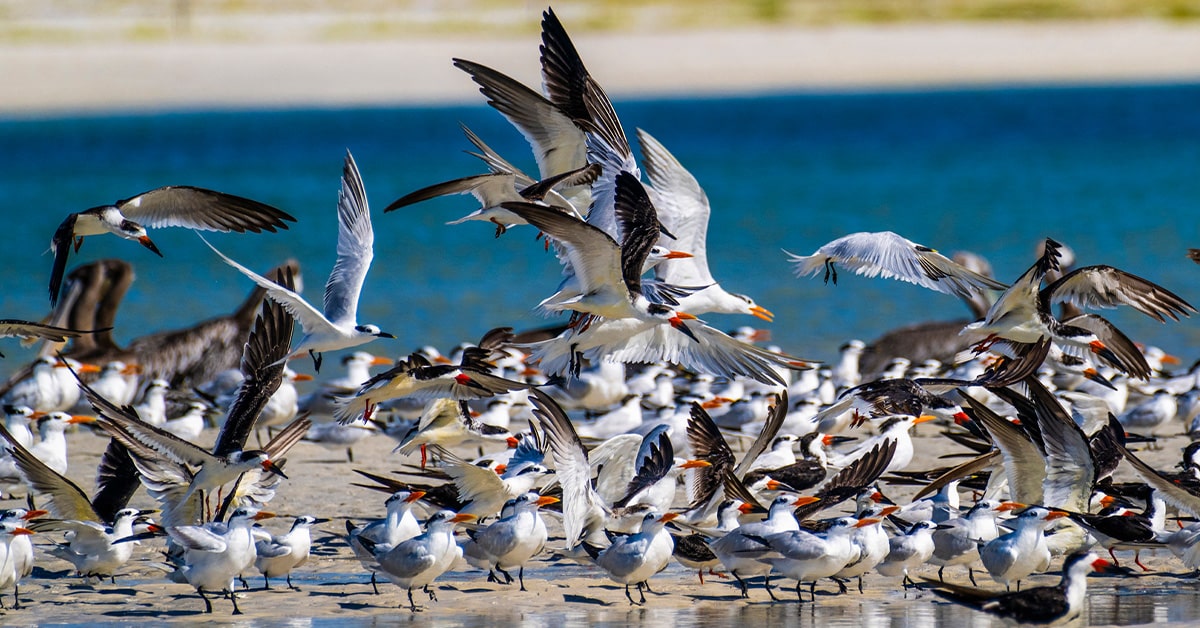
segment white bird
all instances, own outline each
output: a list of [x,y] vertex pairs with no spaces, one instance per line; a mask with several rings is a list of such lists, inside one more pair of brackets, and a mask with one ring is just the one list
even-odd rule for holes
[[979,548],[980,557],[984,566],[995,581],[1006,586],[1019,581],[1032,574],[1045,571],[1050,567],[1051,557],[1044,533],[1047,527],[1056,519],[1068,516],[1065,511],[1053,511],[1040,507],[1034,506],[1025,509],[1014,519],[1014,531],[997,537]]
[[577,424],[576,431],[582,438],[605,439],[628,432],[643,424],[642,396],[632,394],[626,396],[617,407],[598,417],[593,422]]
[[[41,440],[29,448],[31,454],[57,473],[65,473],[68,467],[67,443],[64,431],[68,425],[95,422],[95,417],[84,415],[70,415],[60,412],[53,412],[39,419],[38,430]],[[0,458],[0,482],[19,482],[21,477],[16,461],[11,456]]]
[[909,575],[909,570],[925,564],[933,554],[935,548],[932,535],[939,525],[927,520],[917,522],[903,534],[891,537],[889,541],[889,552],[885,560],[876,567],[879,573],[885,576],[903,576],[903,584],[906,589],[912,581]]
[[38,528],[42,531],[49,530],[66,531],[67,544],[54,546],[48,550],[51,554],[72,564],[79,575],[84,578],[111,578],[115,583],[116,570],[125,565],[131,558],[135,543],[130,542],[120,543],[116,541],[133,535],[135,523],[155,511],[146,511],[130,508],[126,508],[117,512],[111,524],[93,520],[68,519],[46,523]]
[[135,406],[135,410],[140,418],[149,424],[161,427],[166,421],[167,406],[166,401],[166,396],[169,389],[169,383],[165,380],[156,378],[149,383],[143,393],[142,401]]
[[168,526],[164,529],[173,541],[184,548],[183,562],[172,578],[192,585],[205,602],[206,613],[212,613],[212,605],[204,590],[219,591],[229,595],[233,605],[233,615],[242,614],[237,604],[233,578],[254,564],[256,557],[256,549],[251,529],[254,522],[274,517],[273,513],[244,508],[239,508],[233,512],[227,524],[216,522],[198,526]]
[[420,610],[412,599],[412,589],[423,587],[431,600],[436,601],[436,594],[427,586],[450,568],[455,560],[462,556],[462,551],[453,538],[456,523],[475,520],[474,516],[466,513],[458,514],[448,510],[443,510],[436,513],[427,520],[425,532],[390,548],[379,546],[365,539],[360,539],[367,549],[373,551],[378,563],[379,571],[393,583],[406,590],[412,612]]
[[340,396],[353,395],[371,376],[370,367],[393,365],[393,360],[363,351],[354,351],[342,357],[342,364],[346,371],[342,377],[322,381],[316,390],[299,398],[297,411],[307,413],[313,417],[333,416],[337,408],[336,399]]
[[751,539],[771,549],[762,559],[783,575],[797,580],[796,589],[797,597],[801,602],[801,584],[809,581],[811,600],[815,602],[815,586],[818,579],[832,576],[844,568],[855,557],[856,549],[849,538],[855,529],[880,523],[878,519],[843,517],[834,521],[833,525],[821,536],[802,530],[789,530],[765,536],[754,535]]
[[373,521],[361,527],[356,527],[347,519],[347,542],[358,559],[372,574],[371,581],[374,592],[378,594],[376,579],[378,567],[375,555],[369,550],[367,545],[392,547],[421,533],[420,524],[412,513],[415,502],[425,495],[425,491],[399,491],[394,493],[385,501],[386,513],[384,518]]
[[365,190],[357,167],[351,154],[347,150],[338,205],[339,228],[336,263],[326,284],[323,314],[295,292],[279,285],[230,259],[204,240],[225,262],[241,272],[267,291],[267,298],[280,303],[301,325],[304,334],[293,352],[293,356],[306,351],[313,357],[315,370],[320,370],[322,352],[339,350],[361,345],[378,338],[395,338],[374,325],[357,323],[357,308],[363,284],[373,257],[374,237]]
[[197,440],[206,425],[206,417],[209,411],[209,406],[201,401],[189,401],[184,414],[166,419],[161,425],[161,429],[179,438],[189,442]]
[[19,583],[24,574],[15,567],[12,546],[14,539],[35,533],[31,530],[11,522],[2,522],[0,526],[0,592],[11,588],[13,590],[14,602],[13,609],[20,609],[19,590]]
[[530,492],[510,500],[513,513],[500,519],[483,529],[471,534],[471,539],[463,545],[464,558],[472,565],[489,571],[488,582],[499,582],[493,571],[499,571],[505,578],[504,584],[510,584],[513,580],[508,571],[519,567],[518,578],[521,592],[526,590],[523,580],[524,565],[544,548],[548,533],[543,519],[538,511],[539,507],[559,502],[557,498]]
[[34,440],[30,426],[35,417],[34,411],[27,406],[20,406],[4,405],[5,428],[14,441],[27,448],[33,444]]
[[5,404],[28,407],[37,412],[66,411],[73,407],[80,397],[80,391],[70,371],[73,362],[76,370],[82,373],[98,373],[100,368],[91,364],[80,364],[70,359],[57,358],[50,356],[43,356],[35,361],[29,376],[14,384],[4,396],[2,400]]
[[256,552],[255,568],[264,576],[264,589],[269,589],[269,578],[284,575],[289,589],[300,590],[291,583],[290,574],[293,569],[304,564],[309,557],[311,546],[311,526],[329,521],[305,515],[296,517],[289,532],[283,535],[273,535],[266,539],[261,539],[255,542]]
[[1152,434],[1167,423],[1173,420],[1178,411],[1178,402],[1174,394],[1166,390],[1159,390],[1148,399],[1131,407],[1117,417],[1122,426],[1129,430],[1148,435]]
[[[31,575],[34,565],[34,548],[29,535],[19,535],[13,537],[9,544],[9,555],[8,560],[20,578]],[[30,522],[50,513],[46,510],[30,510],[22,508],[15,508],[0,511],[0,524],[7,524],[22,527],[32,525]]]
[[999,529],[996,523],[996,518],[999,513],[1011,509],[1012,504],[1006,505],[991,499],[984,499],[977,502],[961,517],[951,519],[943,523],[942,528],[934,531],[931,537],[934,544],[934,551],[929,560],[930,564],[939,566],[939,580],[943,575],[943,571],[946,566],[959,565],[967,565],[970,581],[975,585],[974,570],[970,565],[978,559],[979,542],[988,542],[999,536]]
[[890,472],[905,469],[913,459],[914,451],[910,430],[915,425],[933,420],[935,415],[907,416],[888,417],[879,427],[879,434],[864,440],[848,453],[830,457],[829,466],[837,468],[843,468],[870,452],[879,444],[885,441],[892,441],[896,443],[895,452],[885,471]]
[[129,364],[118,360],[106,363],[101,369],[98,377],[90,385],[95,392],[116,405],[123,406],[131,403],[137,390],[137,377],[141,372],[141,367],[135,364]]
[[[593,557],[597,565],[603,569],[613,581],[625,585],[625,594],[631,605],[645,603],[644,590],[649,589],[648,579],[667,567],[674,547],[674,539],[664,528],[665,524],[678,516],[675,512],[663,514],[652,511],[645,514],[639,530],[633,534],[616,537],[608,548],[600,549],[585,543],[585,547]],[[635,603],[629,592],[629,584],[636,585],[640,595],[640,602]]]
[[85,236],[111,233],[125,239],[135,240],[161,257],[162,255],[147,234],[145,227],[184,227],[196,230],[247,232],[275,231],[288,228],[284,221],[296,221],[292,216],[273,207],[249,199],[205,189],[187,186],[164,186],[117,202],[70,214],[58,227],[50,244],[55,256],[49,288],[51,305],[56,305],[69,254],[72,248],[77,251]]
[[1008,286],[956,263],[930,248],[913,242],[895,233],[886,231],[873,233],[861,232],[848,235],[824,245],[810,256],[800,256],[789,253],[789,260],[795,264],[794,272],[799,277],[814,276],[824,270],[824,281],[837,283],[837,265],[869,277],[884,276],[915,284],[933,290],[966,298],[988,289],[1003,290]]
[[749,598],[744,577],[765,576],[764,586],[770,596],[775,599],[768,583],[772,565],[764,560],[769,553],[769,547],[755,538],[767,538],[775,534],[800,529],[793,512],[794,508],[816,502],[816,497],[796,497],[781,495],[771,503],[766,521],[744,524],[720,538],[710,543],[709,547],[720,560],[726,571],[732,574],[737,581],[743,598]]
[[729,292],[716,281],[709,269],[707,255],[707,230],[711,211],[707,196],[694,177],[660,142],[639,128],[637,134],[647,175],[651,184],[650,193],[661,222],[672,235],[670,243],[660,238],[660,245],[687,252],[691,256],[670,258],[656,265],[654,269],[656,278],[664,284],[699,289],[678,298],[677,309],[696,315],[710,312],[752,315],[770,323],[774,315],[747,296]]

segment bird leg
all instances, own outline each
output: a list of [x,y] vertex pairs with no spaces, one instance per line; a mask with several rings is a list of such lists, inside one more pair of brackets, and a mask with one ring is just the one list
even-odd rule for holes
[[978,586],[975,580],[973,572],[973,568],[969,567],[968,569],[969,579],[973,586]]
[[503,584],[507,585],[512,583],[514,579],[512,578],[510,574],[501,568],[497,564],[496,570],[500,572],[505,578]]
[[323,355],[320,353],[316,353],[311,348],[308,352],[314,363],[314,369],[318,374],[323,360]]
[[629,586],[627,583],[625,586],[625,594],[627,598],[629,601],[630,605],[636,605],[637,603],[635,602],[630,594],[629,590]]
[[239,608],[237,602],[237,593],[231,590],[227,590],[228,593],[233,606],[233,615],[241,615],[242,613]]
[[18,584],[14,582],[14,596],[13,609],[18,610],[22,608],[19,598],[19,588]]
[[835,286],[837,283],[837,272],[832,258],[827,258],[824,263],[825,269],[825,273],[823,281],[824,284],[829,284],[831,277]]
[[769,574],[764,576],[764,587],[770,597],[773,601],[778,601],[771,588],[769,582]]
[[[380,593],[377,587],[377,574],[374,572],[372,572],[370,581],[373,589],[374,594],[379,595]],[[411,591],[410,594],[411,597]]]
[[415,603],[413,599],[412,593],[412,589],[410,587],[407,592],[410,605],[410,610],[413,614],[422,610]]
[[741,596],[744,600],[749,598],[748,592],[748,588],[746,584],[742,578],[738,575],[736,571],[731,572],[740,588],[741,592]]
[[815,603],[815,592],[816,582],[815,580],[810,583],[810,601]]
[[520,586],[519,590],[523,592],[528,590],[525,587],[523,580],[523,564],[519,569],[519,575],[518,575]]
[[703,585],[704,583],[704,571],[705,570],[702,569],[698,570],[698,576],[700,584]]
[[346,451],[347,453],[348,462],[353,464],[354,460],[354,457],[352,449],[353,448],[347,447]]
[[506,226],[494,218],[489,220],[496,225],[495,238],[498,238],[506,232],[507,228]]
[[1114,553],[1114,549],[1109,546],[1108,551],[1113,562],[1114,566],[1119,567],[1119,562]]
[[1140,550],[1135,550],[1135,564],[1139,566],[1143,571],[1149,571],[1150,569],[1142,563],[1140,561]]
[[423,587],[424,592],[428,595],[429,600],[436,602],[438,599],[434,590],[433,591],[428,584]]
[[493,583],[502,584],[496,576],[494,570],[489,569],[489,573],[486,581],[489,583]]
[[646,600],[643,590],[643,586],[646,590],[650,590],[647,580],[642,582],[638,583],[637,587],[639,592],[640,600],[640,604],[643,605],[645,604]]
[[[264,574],[264,585],[263,590],[270,590],[269,581],[269,577]],[[243,584],[243,588],[248,588],[247,584],[244,578],[240,574],[238,579],[241,579]]]
[[722,572],[716,572],[711,567],[708,571],[709,574],[718,578],[727,579],[728,575]]
[[205,604],[205,613],[210,615],[213,611],[211,602],[204,592],[202,588],[196,590],[203,600]]
[[290,572],[289,572],[286,577],[286,582],[289,589],[297,591],[301,591],[299,587],[293,585],[290,580]]
[[426,444],[422,443],[419,448],[421,455],[421,470],[424,471],[427,463],[427,457]]
[[844,594],[848,592],[848,589],[845,583],[845,580],[838,578],[834,577],[830,578],[838,585],[839,590],[839,594]]
[[939,568],[938,573],[939,582],[944,583],[944,576],[943,576],[945,565],[944,565]]
[[858,578],[858,590],[861,595],[864,591],[863,586],[863,577],[861,574]]

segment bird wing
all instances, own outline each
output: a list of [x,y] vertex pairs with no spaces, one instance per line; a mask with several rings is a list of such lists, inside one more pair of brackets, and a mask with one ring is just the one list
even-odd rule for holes
[[57,342],[63,342],[70,338],[74,338],[90,331],[80,331],[33,322],[13,319],[0,320],[0,337],[17,337],[27,339],[39,339]]
[[338,208],[339,225],[336,263],[326,284],[324,299],[325,318],[335,325],[354,325],[357,319],[356,314],[359,298],[365,278],[373,257],[373,243],[374,237],[365,190],[358,168],[351,154],[347,151],[344,166]]
[[586,294],[604,287],[624,290],[621,247],[611,235],[591,224],[552,208],[530,203],[505,202],[502,207],[516,214],[564,246],[569,264],[582,285],[581,292]]
[[[256,421],[271,397],[278,389],[284,376],[285,360],[290,352],[295,320],[280,303],[264,299],[261,311],[247,340],[243,351],[240,369],[244,376],[213,449],[214,455],[223,456],[243,449]],[[294,280],[289,269],[277,275],[282,288],[294,289]]]
[[227,544],[224,538],[203,526],[183,525],[185,526],[168,526],[166,530],[171,539],[188,550],[211,552],[225,552]]
[[674,450],[668,433],[665,429],[652,433],[643,439],[643,447],[647,448],[644,456],[639,452],[635,474],[625,489],[624,495],[613,503],[613,507],[618,508],[625,507],[640,493],[666,477],[674,465]]
[[49,293],[51,306],[56,308],[66,268],[67,263],[73,244],[75,224],[79,216],[79,213],[72,213],[60,224],[52,238],[51,249],[54,254],[51,277],[49,283]]
[[568,548],[574,548],[586,529],[605,514],[605,510],[591,483],[591,466],[588,459],[588,454],[568,417],[558,404],[549,396],[535,388],[530,391],[530,400],[534,405],[533,414],[535,419],[548,441],[554,462],[555,472],[563,491],[562,509],[564,535]]
[[203,237],[197,234],[224,262],[233,267],[264,289],[267,297],[283,306],[301,325],[306,334],[313,333],[318,330],[328,330],[334,327],[325,316],[294,291],[287,289],[243,266],[225,255]]
[[1061,405],[1057,398],[1035,377],[1029,377],[1026,382],[1037,415],[1045,450],[1046,476],[1043,485],[1043,499],[1042,504],[1075,512],[1087,511],[1095,479],[1095,465],[1087,437]]
[[0,434],[6,442],[1,449],[15,461],[17,469],[24,481],[37,493],[46,497],[45,507],[56,517],[62,519],[103,522],[102,518],[96,514],[87,496],[78,486],[62,475],[51,469],[19,443],[4,426],[0,424]]
[[542,179],[581,167],[586,163],[586,151],[583,133],[563,110],[539,93],[503,74],[480,64],[461,59],[453,59],[454,65],[468,74],[480,87],[480,91],[488,100],[488,104],[499,112],[520,131],[533,150]]
[[1024,432],[969,395],[960,391],[960,395],[965,399],[973,411],[973,419],[980,422],[991,436],[995,444],[1002,453],[1005,472],[1013,499],[1022,503],[1035,504],[1041,503],[1043,496],[1043,486],[1046,476],[1046,463],[1041,452]]
[[636,130],[647,176],[652,187],[652,197],[660,222],[675,236],[669,248],[690,253],[693,257],[667,260],[655,267],[656,277],[669,284],[684,286],[708,285],[715,282],[708,266],[706,251],[706,239],[711,210],[706,194],[692,174],[656,139],[641,129]]
[[126,218],[153,228],[170,227],[184,227],[193,229],[226,232],[274,232],[278,229],[287,229],[286,221],[295,222],[295,218],[285,212],[264,203],[233,195],[191,186],[165,186],[119,201],[115,205]]
[[734,475],[743,478],[760,454],[774,441],[788,413],[789,402],[786,390],[783,390],[769,408],[768,415],[759,434],[747,449],[734,471]]
[[622,237],[620,246],[622,278],[631,295],[641,292],[641,277],[651,250],[657,242],[663,227],[657,217],[656,211],[647,194],[645,189],[635,176],[627,172],[619,172],[615,179],[615,190],[614,209]]
[[1200,516],[1200,496],[1162,476],[1157,470],[1144,462],[1126,448],[1124,454],[1126,460],[1133,466],[1134,470],[1148,485],[1157,490],[1166,502],[1194,516]]
[[711,466],[694,469],[688,476],[689,505],[688,510],[698,507],[709,502],[714,494],[724,486],[726,477],[734,472],[735,455],[711,417],[700,404],[693,402],[690,406],[690,414],[687,425],[687,436],[692,455],[695,459],[707,461]]
[[616,213],[617,176],[626,173],[636,179],[640,179],[640,173],[623,129],[610,100],[599,84],[587,76],[584,85],[584,101],[588,114],[586,118],[577,122],[585,131],[585,139],[588,151],[588,162],[600,164],[602,168],[601,176],[592,184],[592,205],[587,217],[587,221],[619,240],[623,238]]
[[404,195],[387,206],[383,211],[385,213],[430,199],[451,194],[471,194],[477,198],[483,207],[496,206],[500,201],[517,199],[515,176],[507,173],[484,173],[455,179],[435,184]]
[[1167,316],[1178,322],[1180,316],[1187,317],[1197,309],[1170,291],[1150,281],[1107,265],[1082,267],[1065,275],[1046,287],[1042,294],[1051,303],[1066,302],[1081,307],[1114,308],[1122,304],[1130,306],[1160,322],[1166,322]]
[[794,272],[799,277],[814,276],[831,265],[838,264],[862,276],[892,278],[911,283],[936,291],[968,298],[973,294],[988,289],[1004,290],[1007,286],[956,263],[930,248],[913,242],[893,232],[860,232],[845,236],[822,246],[811,256],[800,256],[789,253],[789,260],[795,264]]

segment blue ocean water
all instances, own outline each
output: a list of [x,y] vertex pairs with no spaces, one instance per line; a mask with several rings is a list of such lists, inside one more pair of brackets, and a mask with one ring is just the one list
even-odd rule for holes
[[[666,145],[705,187],[713,208],[709,234],[710,266],[727,288],[748,294],[777,315],[771,328],[775,342],[796,355],[829,360],[848,338],[870,339],[902,323],[963,317],[967,311],[955,298],[893,281],[863,279],[843,272],[839,286],[793,277],[782,248],[802,254],[851,231],[892,230],[947,253],[966,248],[990,258],[999,279],[1012,281],[1032,263],[1035,243],[1048,236],[1074,247],[1081,264],[1111,264],[1160,283],[1194,303],[1200,303],[1200,268],[1185,258],[1186,248],[1200,246],[1200,85],[1004,88],[908,92],[821,93],[615,102],[628,133],[643,127]],[[8,232],[0,249],[0,318],[38,319],[47,312],[48,241],[64,215],[169,183],[204,186],[261,200],[293,213],[300,220],[286,233],[211,236],[210,240],[244,264],[263,270],[291,255],[303,264],[308,299],[317,304],[335,254],[337,193],[343,152],[350,148],[359,164],[374,211],[376,255],[360,308],[360,321],[376,323],[399,337],[371,348],[395,357],[427,342],[444,348],[503,324],[522,329],[548,324],[531,309],[557,286],[558,267],[527,227],[495,239],[488,223],[443,224],[476,208],[471,197],[440,199],[383,215],[381,209],[402,194],[441,180],[482,172],[458,126],[465,123],[514,163],[535,171],[526,143],[502,117],[482,104],[474,106],[187,112],[0,120],[0,183]],[[72,263],[115,256],[133,263],[138,277],[118,316],[117,341],[185,325],[230,311],[251,288],[248,281],[221,262],[189,231],[167,229],[152,234],[165,258],[110,236],[89,238]],[[1163,326],[1127,308],[1109,316],[1135,340],[1163,346],[1189,360],[1197,356],[1197,319]],[[757,319],[709,315],[706,320],[721,328],[758,323]],[[20,355],[10,340],[0,351]]]

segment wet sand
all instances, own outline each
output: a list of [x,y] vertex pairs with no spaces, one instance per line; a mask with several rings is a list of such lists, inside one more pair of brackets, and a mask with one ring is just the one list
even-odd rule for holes
[[[838,626],[912,625],[930,626],[989,625],[983,615],[939,601],[928,591],[901,591],[899,579],[868,574],[864,594],[834,595],[835,588],[827,582],[818,587],[817,604],[797,603],[792,580],[777,579],[779,603],[771,603],[761,588],[752,585],[750,600],[741,600],[732,581],[709,577],[700,585],[695,574],[675,563],[652,579],[646,607],[630,607],[621,588],[594,567],[544,556],[526,570],[527,591],[486,582],[486,574],[461,563],[435,583],[436,603],[417,592],[414,598],[425,610],[415,615],[408,610],[405,591],[381,579],[379,596],[372,594],[368,576],[338,535],[344,531],[346,517],[358,522],[382,516],[385,494],[349,485],[359,480],[354,467],[385,474],[417,461],[390,454],[394,440],[373,435],[354,448],[356,463],[346,463],[344,452],[302,442],[290,453],[287,469],[290,477],[268,508],[282,515],[308,514],[333,520],[314,529],[314,556],[293,574],[300,591],[286,590],[281,579],[265,592],[260,574],[246,573],[251,588],[238,602],[245,615],[232,618],[229,600],[214,599],[214,615],[203,616],[203,602],[189,586],[168,582],[161,567],[161,542],[141,546],[115,583],[85,584],[69,573],[70,564],[39,551],[35,574],[21,583],[22,609],[3,611],[0,620],[5,625],[153,622],[192,623],[201,620],[256,625],[373,624],[383,622],[432,621],[440,625],[517,624],[589,625],[611,622],[665,625],[785,623],[816,623]],[[1152,571],[1134,578],[1091,577],[1089,593],[1092,625],[1200,621],[1200,582],[1180,578],[1184,568],[1167,551],[1142,556]],[[68,475],[89,491],[105,438],[84,432],[70,435],[71,469]],[[957,463],[958,459],[939,461],[934,457],[960,450],[933,425],[916,427],[918,459],[911,468]],[[1141,452],[1145,459],[1164,469],[1174,464],[1187,438],[1178,435],[1165,441],[1162,450]],[[548,516],[551,532],[550,549],[563,547],[558,521]],[[291,525],[288,517],[264,521],[266,528],[281,534]],[[947,580],[967,584],[963,568],[949,568]],[[1025,585],[1057,583],[1057,574],[1031,578]],[[982,572],[976,572],[979,585],[995,590],[999,588]],[[142,490],[132,504],[141,507],[155,506]],[[904,502],[913,490],[895,487],[897,501]],[[937,577],[934,567],[917,570],[917,576]],[[1124,551],[1117,556],[1132,566],[1132,554]],[[0,507],[20,505],[5,499]]]

